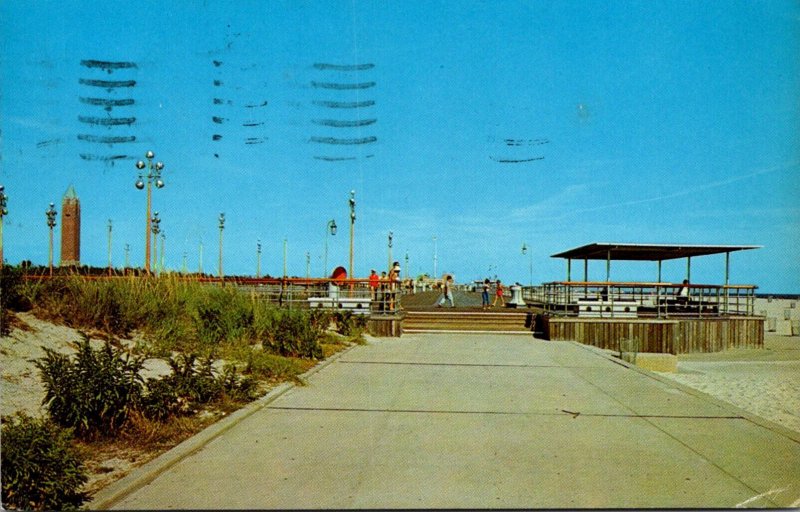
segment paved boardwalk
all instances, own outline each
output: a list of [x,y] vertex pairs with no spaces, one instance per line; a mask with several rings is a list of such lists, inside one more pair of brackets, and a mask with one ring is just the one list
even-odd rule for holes
[[121,509],[283,508],[709,508],[797,506],[800,495],[800,443],[790,433],[701,394],[628,367],[595,350],[572,343],[535,340],[529,336],[422,334],[379,340],[352,349],[311,377],[308,386],[292,389],[234,425],[193,454],[182,459],[149,483],[114,503]]

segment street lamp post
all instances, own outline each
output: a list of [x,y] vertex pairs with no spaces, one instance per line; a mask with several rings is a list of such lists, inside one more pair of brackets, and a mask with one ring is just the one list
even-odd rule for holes
[[283,243],[283,278],[285,279],[287,276],[287,247],[288,241],[285,237]]
[[127,274],[128,269],[130,265],[129,262],[129,257],[130,245],[126,243],[125,246],[125,274]]
[[165,267],[165,232],[161,231],[161,247],[159,267],[161,272],[163,272]]
[[405,264],[405,278],[407,281],[409,274],[409,256],[408,251],[406,251],[405,256],[404,262]]
[[49,228],[49,275],[52,276],[53,274],[53,229],[56,224],[56,217],[57,213],[54,207],[54,203],[50,202],[48,210],[46,210],[47,225]]
[[310,277],[310,252],[307,251],[306,256],[306,278],[309,279]]
[[108,223],[107,227],[108,231],[108,269],[109,275],[112,275],[112,219],[108,219]]
[[[154,269],[157,274],[158,270],[158,236],[160,232],[160,224],[161,220],[159,217],[159,212],[155,211],[150,221],[153,238],[153,263]],[[147,270],[149,271],[149,267]]]
[[223,276],[223,234],[225,219],[225,214],[221,212],[218,217],[219,223],[219,254],[218,273],[220,278],[224,277]]
[[198,272],[202,277],[203,271],[203,245],[202,238],[199,242],[199,251],[198,268]]
[[261,270],[261,258],[262,248],[261,243],[259,238],[257,241],[257,261],[256,278],[260,278]]
[[150,274],[150,262],[151,248],[150,243],[151,221],[152,191],[151,184],[155,184],[156,188],[163,188],[164,183],[161,179],[161,172],[165,165],[160,161],[153,163],[154,155],[153,151],[147,151],[145,156],[147,160],[147,164],[140,160],[136,162],[136,167],[139,171],[139,177],[135,184],[136,188],[140,190],[146,187],[147,196],[146,225],[145,271]]
[[354,250],[354,226],[356,218],[355,209],[356,202],[355,199],[355,191],[351,189],[349,202],[350,210],[350,237],[349,260],[349,276],[352,280],[353,276]]
[[4,216],[8,214],[7,206],[7,202],[8,196],[5,194],[3,185],[0,185],[0,267],[4,266],[3,247],[3,238],[2,234],[3,230],[3,220]]
[[[532,286],[532,251],[530,251],[529,258],[529,286],[533,287]],[[521,249],[522,256],[526,255],[529,251],[529,247],[524,242]]]
[[328,257],[328,234],[335,236],[337,231],[337,226],[334,219],[330,219],[327,224],[325,235],[324,261],[324,273],[323,277],[328,277],[328,265],[327,261]]
[[391,269],[392,267],[392,256],[393,236],[393,232],[389,230],[388,237],[388,264],[387,269]]
[[437,237],[433,236],[434,249],[433,262],[433,279],[436,279],[437,273],[437,264],[438,260],[437,245]]

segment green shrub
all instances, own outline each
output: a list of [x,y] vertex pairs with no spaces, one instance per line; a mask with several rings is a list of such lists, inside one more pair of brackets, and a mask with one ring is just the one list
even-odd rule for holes
[[146,418],[162,422],[173,416],[180,414],[183,404],[171,380],[164,378],[149,378],[146,383],[147,392],[143,396],[141,404],[141,412]]
[[2,501],[4,507],[12,509],[37,510],[58,510],[77,509],[89,496],[80,490],[87,481],[86,471],[81,457],[72,444],[70,430],[62,428],[47,420],[36,419],[20,415],[2,424]]
[[193,309],[193,316],[195,320],[199,341],[206,346],[216,346],[223,341],[232,340],[249,336],[253,323],[253,312],[251,303],[244,295],[233,288],[209,288],[205,290],[204,300],[196,302]]
[[142,411],[148,418],[162,421],[172,416],[194,412],[196,406],[226,399],[241,402],[252,400],[256,385],[252,379],[241,377],[234,366],[226,366],[220,375],[214,376],[213,359],[209,357],[199,362],[196,354],[182,355],[170,359],[172,374],[158,379],[148,379],[147,384],[147,391],[142,399]]
[[295,310],[283,310],[278,318],[272,338],[267,340],[269,346],[275,353],[285,356],[312,358],[321,358],[323,354],[319,341],[325,329],[317,322],[312,321],[308,312]]
[[20,268],[7,266],[4,265],[0,267],[0,336],[8,335],[11,331],[9,310],[18,311],[22,311],[30,309],[30,304],[23,292],[24,282],[22,278],[22,271]]
[[350,311],[341,311],[336,313],[335,317],[337,326],[337,332],[347,337],[359,336],[363,333],[367,326],[367,320],[366,315],[355,315]]
[[218,385],[221,392],[221,396],[230,400],[237,402],[246,402],[255,398],[257,385],[256,381],[248,377],[242,377],[234,365],[226,365],[221,373],[217,378]]
[[253,303],[253,311],[254,315],[251,335],[253,339],[261,341],[274,339],[281,314],[281,310],[265,302],[259,302],[257,301]]
[[82,333],[82,340],[78,342],[78,352],[74,359],[46,348],[44,357],[36,361],[46,392],[43,402],[46,406],[51,418],[61,426],[74,428],[77,434],[82,437],[113,434],[124,424],[130,411],[137,406],[142,392],[142,379],[139,373],[143,365],[143,359],[130,356],[115,348],[107,341],[101,348],[92,349],[87,335]]

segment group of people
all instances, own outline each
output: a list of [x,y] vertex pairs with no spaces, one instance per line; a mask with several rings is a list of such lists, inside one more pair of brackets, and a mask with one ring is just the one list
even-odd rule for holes
[[[401,268],[399,262],[394,262],[388,272],[384,271],[378,276],[376,269],[371,270],[368,282],[372,295],[372,300],[378,303],[380,311],[394,311],[399,305],[397,299],[401,284],[400,274]],[[482,286],[482,309],[487,309],[496,306],[499,300],[501,307],[505,305],[504,293],[506,289],[499,279],[493,282],[486,278]],[[455,285],[452,275],[446,275],[442,283],[442,294],[436,303],[436,307],[444,307],[448,302],[450,307],[455,307],[454,297]],[[490,305],[490,293],[494,284],[494,300]]]
[[392,265],[388,272],[385,271],[378,275],[375,269],[372,269],[369,278],[369,286],[372,293],[372,300],[378,302],[380,311],[391,311],[395,310],[397,303],[396,299],[400,284],[400,274],[401,268],[399,262],[395,261]]
[[489,307],[495,307],[498,300],[501,302],[501,306],[505,306],[504,293],[504,288],[502,282],[498,279],[495,284],[495,295],[494,302],[489,306],[489,302],[491,282],[487,277],[482,286],[482,309],[488,309]]
[[[500,279],[496,280],[494,293],[495,295],[493,303],[489,304],[491,286],[492,282],[487,277],[482,286],[482,309],[487,309],[491,307],[495,307],[499,299],[501,306],[505,306],[504,293],[504,287]],[[451,307],[455,307],[453,296],[454,286],[452,276],[447,275],[443,283],[442,291],[443,293],[436,305],[438,307],[443,307],[448,301]]]

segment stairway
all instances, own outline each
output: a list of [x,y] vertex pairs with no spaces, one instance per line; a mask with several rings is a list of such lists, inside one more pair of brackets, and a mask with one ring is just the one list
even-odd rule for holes
[[404,333],[445,332],[473,332],[478,333],[483,332],[517,334],[521,333],[532,332],[531,326],[526,327],[527,311],[481,312],[449,311],[443,308],[435,311],[406,311],[402,329]]

